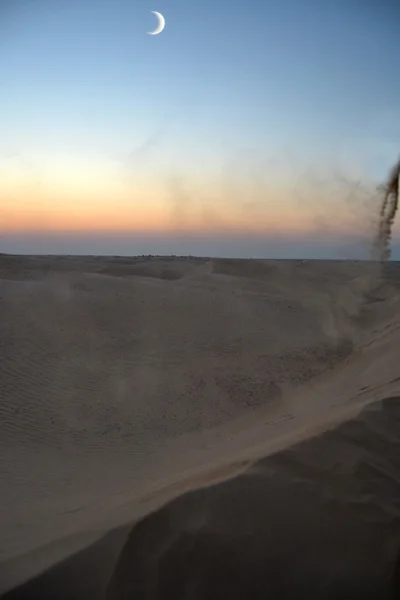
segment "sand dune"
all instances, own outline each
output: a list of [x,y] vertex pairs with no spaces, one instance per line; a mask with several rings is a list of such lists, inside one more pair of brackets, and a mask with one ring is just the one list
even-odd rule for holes
[[312,440],[295,446],[274,456],[257,461],[243,474],[227,482],[182,496],[157,513],[150,516],[133,529],[128,538],[108,587],[108,598],[235,598],[394,598],[395,570],[399,549],[400,427],[400,396],[385,399],[364,410],[359,416]]
[[1,257],[0,262],[0,412],[1,424],[0,449],[1,496],[0,591],[7,598],[221,598],[299,598],[393,598],[395,562],[400,550],[400,371],[400,264],[338,261],[253,261],[193,259]]

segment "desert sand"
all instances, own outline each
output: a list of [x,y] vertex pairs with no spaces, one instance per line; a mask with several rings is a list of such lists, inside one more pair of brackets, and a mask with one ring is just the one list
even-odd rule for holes
[[400,546],[400,262],[233,260],[183,258],[27,257],[2,255],[0,259],[0,485],[0,593],[7,599],[137,599],[394,598]]

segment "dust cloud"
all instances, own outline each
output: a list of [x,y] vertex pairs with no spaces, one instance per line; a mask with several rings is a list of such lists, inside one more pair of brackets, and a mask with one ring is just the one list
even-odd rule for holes
[[400,158],[390,171],[387,182],[380,190],[383,194],[379,217],[379,225],[377,235],[374,243],[373,250],[374,258],[382,262],[390,259],[391,255],[391,246],[392,232],[398,207],[399,197]]

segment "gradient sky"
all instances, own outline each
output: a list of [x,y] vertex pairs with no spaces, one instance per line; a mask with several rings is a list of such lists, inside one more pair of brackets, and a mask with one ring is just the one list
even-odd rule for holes
[[[135,254],[148,253],[186,253],[252,256],[359,256],[365,249],[376,208],[369,190],[385,175],[400,153],[400,80],[398,65],[400,53],[400,4],[395,0],[151,0],[0,0],[0,74],[3,93],[0,102],[0,251]],[[164,13],[166,29],[158,36],[146,35],[157,23],[151,9]],[[354,188],[361,179],[363,188]]]

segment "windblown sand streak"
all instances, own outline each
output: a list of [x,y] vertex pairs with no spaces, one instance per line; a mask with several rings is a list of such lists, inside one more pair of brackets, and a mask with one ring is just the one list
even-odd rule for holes
[[380,213],[379,228],[375,245],[375,250],[377,254],[377,258],[382,261],[390,259],[391,252],[390,245],[392,234],[392,230],[398,208],[399,196],[400,159],[392,169],[389,175],[386,185],[382,187],[383,198]]

